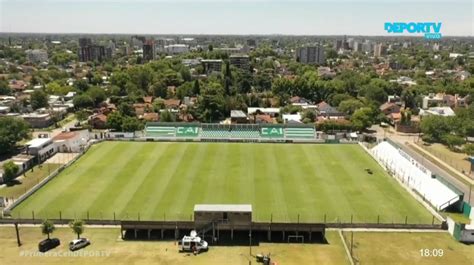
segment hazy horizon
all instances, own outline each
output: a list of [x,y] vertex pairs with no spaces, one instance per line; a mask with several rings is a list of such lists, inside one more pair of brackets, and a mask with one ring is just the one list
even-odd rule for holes
[[386,0],[374,1],[317,1],[299,0],[295,1],[281,0],[199,0],[195,1],[183,0],[172,1],[158,0],[141,0],[137,1],[115,0],[0,0],[0,32],[7,33],[81,34],[125,34],[168,35],[259,35],[336,36],[344,35],[359,36],[411,36],[406,34],[387,34],[383,26],[385,22],[443,22],[441,32],[443,36],[462,37],[473,37],[474,18],[472,1],[463,0],[436,2],[421,0],[415,2]]

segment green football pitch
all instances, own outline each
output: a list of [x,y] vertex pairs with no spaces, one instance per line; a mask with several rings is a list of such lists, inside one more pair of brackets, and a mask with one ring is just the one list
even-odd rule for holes
[[[59,218],[59,211],[62,218],[104,219],[157,220],[191,220],[194,204],[252,204],[254,221],[317,222],[352,222],[405,222],[406,218],[409,223],[431,223],[432,215],[393,179],[358,145],[346,144],[272,144],[238,143],[164,143],[142,142],[105,142],[93,146],[84,156],[11,211],[14,217],[31,218],[34,212],[35,218]],[[374,174],[368,174],[365,168],[370,168]]]

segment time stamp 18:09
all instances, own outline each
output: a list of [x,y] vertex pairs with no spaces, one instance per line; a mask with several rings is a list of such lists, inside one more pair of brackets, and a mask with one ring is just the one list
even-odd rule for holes
[[423,248],[425,249],[420,249],[419,252],[421,257],[442,257],[444,254],[444,250],[442,249],[433,249]]

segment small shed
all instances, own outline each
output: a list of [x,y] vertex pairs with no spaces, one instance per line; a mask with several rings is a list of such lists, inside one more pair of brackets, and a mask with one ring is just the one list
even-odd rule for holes
[[230,223],[238,225],[249,225],[252,221],[252,205],[248,204],[198,204],[194,206],[194,218],[195,222],[201,224],[206,223],[219,222],[223,222]]

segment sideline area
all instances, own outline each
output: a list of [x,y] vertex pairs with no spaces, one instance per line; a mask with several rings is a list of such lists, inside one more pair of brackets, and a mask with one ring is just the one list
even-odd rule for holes
[[[91,245],[84,249],[74,252],[75,256],[71,256],[66,244],[76,237],[69,228],[58,228],[51,236],[61,239],[61,245],[55,249],[47,252],[49,256],[33,256],[37,251],[37,243],[46,237],[42,235],[39,227],[20,227],[20,235],[23,246],[17,247],[14,227],[0,227],[0,264],[50,264],[137,264],[174,264],[179,265],[183,264],[204,265],[223,264],[234,265],[249,264],[249,246],[211,247],[209,251],[195,256],[188,253],[179,253],[177,246],[174,241],[124,241],[120,239],[120,230],[116,228],[93,228],[87,227],[83,236],[91,240]],[[349,264],[341,241],[337,233],[333,231],[326,234],[329,244],[261,244],[257,246],[252,246],[252,256],[258,254],[271,254],[272,261],[278,264],[328,264],[340,265]],[[252,264],[257,264],[254,257],[251,257]]]

